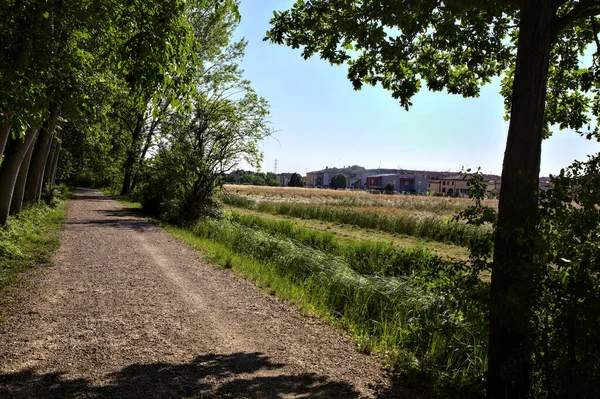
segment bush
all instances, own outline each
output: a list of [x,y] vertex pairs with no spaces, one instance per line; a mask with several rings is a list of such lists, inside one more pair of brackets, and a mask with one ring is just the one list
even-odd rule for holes
[[289,187],[304,187],[304,183],[301,176],[297,173],[293,173],[288,184]]
[[153,163],[148,168],[148,173],[144,178],[145,182],[139,191],[143,211],[162,220],[179,225],[187,223],[192,223],[203,217],[221,217],[221,205],[219,200],[214,197],[214,189],[212,180],[204,185],[201,179],[191,183],[190,179],[179,160],[178,152],[164,150],[154,158]]
[[329,187],[333,189],[346,189],[348,185],[348,180],[346,176],[340,173],[338,173],[331,178],[330,182]]
[[393,194],[395,190],[395,187],[393,183],[390,182],[385,186],[384,191],[387,194]]

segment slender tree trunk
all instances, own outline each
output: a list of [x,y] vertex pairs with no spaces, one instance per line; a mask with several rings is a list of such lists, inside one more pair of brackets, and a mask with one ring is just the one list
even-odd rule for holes
[[58,107],[52,111],[49,119],[44,123],[34,148],[25,190],[24,204],[34,204],[40,200],[43,186],[43,179],[44,171],[49,153],[53,136],[53,132],[56,125],[58,114]]
[[513,91],[511,117],[503,166],[498,222],[494,250],[494,261],[492,271],[489,335],[488,399],[516,399],[527,398],[530,390],[531,358],[531,342],[534,338],[531,329],[531,323],[534,280],[534,247],[537,233],[539,173],[549,59],[552,42],[555,11],[552,0],[531,0],[522,2],[517,55]]
[[152,143],[152,139],[154,135],[154,126],[150,131],[147,136],[145,142],[140,158],[138,162],[138,172],[134,174],[133,181],[129,190],[134,191],[137,185],[139,178],[139,171],[143,167],[145,156],[150,147]]
[[6,118],[8,119],[1,123],[0,124],[0,158],[1,158],[3,154],[10,135],[10,126],[11,128],[10,118]]
[[[13,215],[18,214],[22,209],[23,201],[27,179],[29,169],[34,147],[33,142],[29,147],[29,148],[21,164],[18,175],[13,194],[10,207],[10,214]],[[35,134],[37,137],[37,130]]]
[[51,177],[50,178],[50,184],[53,185],[55,184],[56,180],[57,171],[60,158],[61,144],[57,142],[57,147],[55,156],[53,161]]
[[120,195],[127,195],[131,190],[131,182],[133,171],[133,167],[138,159],[139,153],[140,140],[142,132],[143,124],[143,115],[139,114],[137,120],[136,125],[134,130],[132,133],[132,142],[130,147],[127,152],[127,157],[124,166],[124,178],[122,187]]
[[24,138],[11,141],[5,151],[5,156],[0,171],[0,226],[6,225],[13,195],[14,189],[18,176],[21,165],[30,146],[32,146],[36,137],[36,128],[29,128]]
[[59,133],[55,134],[52,141],[49,153],[46,164],[44,169],[43,186],[45,186],[48,184],[52,185],[53,183],[52,176],[54,171],[53,168],[55,159],[58,155],[59,146],[59,142],[61,135],[60,131]]

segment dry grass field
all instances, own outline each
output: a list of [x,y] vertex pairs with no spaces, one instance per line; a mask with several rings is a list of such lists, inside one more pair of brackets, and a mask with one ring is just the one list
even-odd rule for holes
[[[360,190],[337,190],[309,188],[276,187],[241,185],[225,185],[223,191],[233,195],[244,196],[259,201],[284,202],[300,202],[351,206],[368,207],[395,208],[395,212],[403,211],[408,212],[420,211],[434,213],[440,215],[457,213],[469,206],[472,202],[468,199],[462,198],[439,197],[420,195],[405,195],[399,194],[389,195],[372,193]],[[497,208],[498,201],[494,199],[485,200],[485,205]]]

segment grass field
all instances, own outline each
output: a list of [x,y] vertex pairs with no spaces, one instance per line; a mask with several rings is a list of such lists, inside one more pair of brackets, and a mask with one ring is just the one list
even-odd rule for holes
[[[400,211],[419,211],[433,213],[441,215],[454,214],[464,209],[470,205],[471,201],[463,198],[440,197],[416,195],[395,195],[375,194],[359,190],[335,190],[311,188],[276,187],[241,185],[228,185],[224,186],[223,191],[228,194],[241,196],[260,201],[283,202],[303,202],[329,204],[346,206],[395,208]],[[484,200],[484,205],[497,208],[498,201],[493,199]]]
[[464,246],[468,244],[471,238],[484,234],[486,229],[469,226],[453,218],[456,214],[471,204],[470,200],[436,197],[393,195],[376,195],[363,192],[309,189],[238,186],[226,186],[222,195],[223,201],[230,206],[252,210],[266,214],[288,216],[299,219],[338,223],[365,229],[369,229],[391,234],[409,236],[421,239]]

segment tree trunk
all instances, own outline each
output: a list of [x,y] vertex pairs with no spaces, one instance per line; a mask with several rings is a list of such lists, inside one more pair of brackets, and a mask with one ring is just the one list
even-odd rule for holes
[[57,133],[54,137],[52,141],[49,153],[46,164],[44,170],[43,182],[43,186],[46,186],[48,184],[52,185],[53,183],[52,176],[54,171],[53,169],[55,158],[58,156],[59,142],[61,134]]
[[139,178],[139,170],[141,170],[143,166],[145,157],[152,143],[152,139],[154,135],[154,128],[157,126],[154,126],[149,132],[146,138],[145,142],[140,158],[138,162],[138,172],[134,174],[133,181],[129,190],[134,191],[137,185]]
[[25,190],[24,204],[33,204],[40,201],[43,184],[43,179],[44,171],[49,153],[53,136],[53,132],[56,125],[58,114],[57,108],[52,111],[49,119],[44,123],[34,148]]
[[56,180],[57,171],[60,157],[61,144],[57,142],[57,147],[55,156],[53,161],[51,177],[50,178],[50,184],[53,185],[55,184]]
[[[33,142],[29,147],[29,148],[21,164],[17,178],[11,202],[10,209],[10,214],[15,215],[19,213],[22,209],[23,201],[27,179],[29,169],[34,147]],[[37,132],[33,135],[37,136]]]
[[20,138],[16,140],[12,140],[7,147],[5,151],[5,156],[0,171],[0,227],[6,224],[8,217],[14,190],[21,165],[29,148],[33,145],[36,135],[36,128],[29,128],[24,138]]
[[522,2],[520,20],[518,46],[513,89],[511,116],[502,172],[502,183],[492,271],[488,358],[488,399],[509,398],[514,399],[527,398],[530,390],[531,356],[531,342],[534,338],[531,328],[534,280],[534,252],[538,215],[538,191],[542,136],[548,74],[549,56],[553,40],[553,25],[556,11],[551,0],[531,0]]
[[10,118],[6,118],[8,119],[0,124],[0,160],[2,156],[10,135],[10,126],[11,128]]
[[131,146],[127,152],[127,156],[124,167],[124,178],[122,187],[120,195],[127,195],[131,190],[131,182],[133,171],[133,167],[138,159],[140,142],[141,134],[142,134],[143,120],[144,119],[142,114],[139,114],[137,120],[136,125],[134,130],[132,133],[132,141]]

